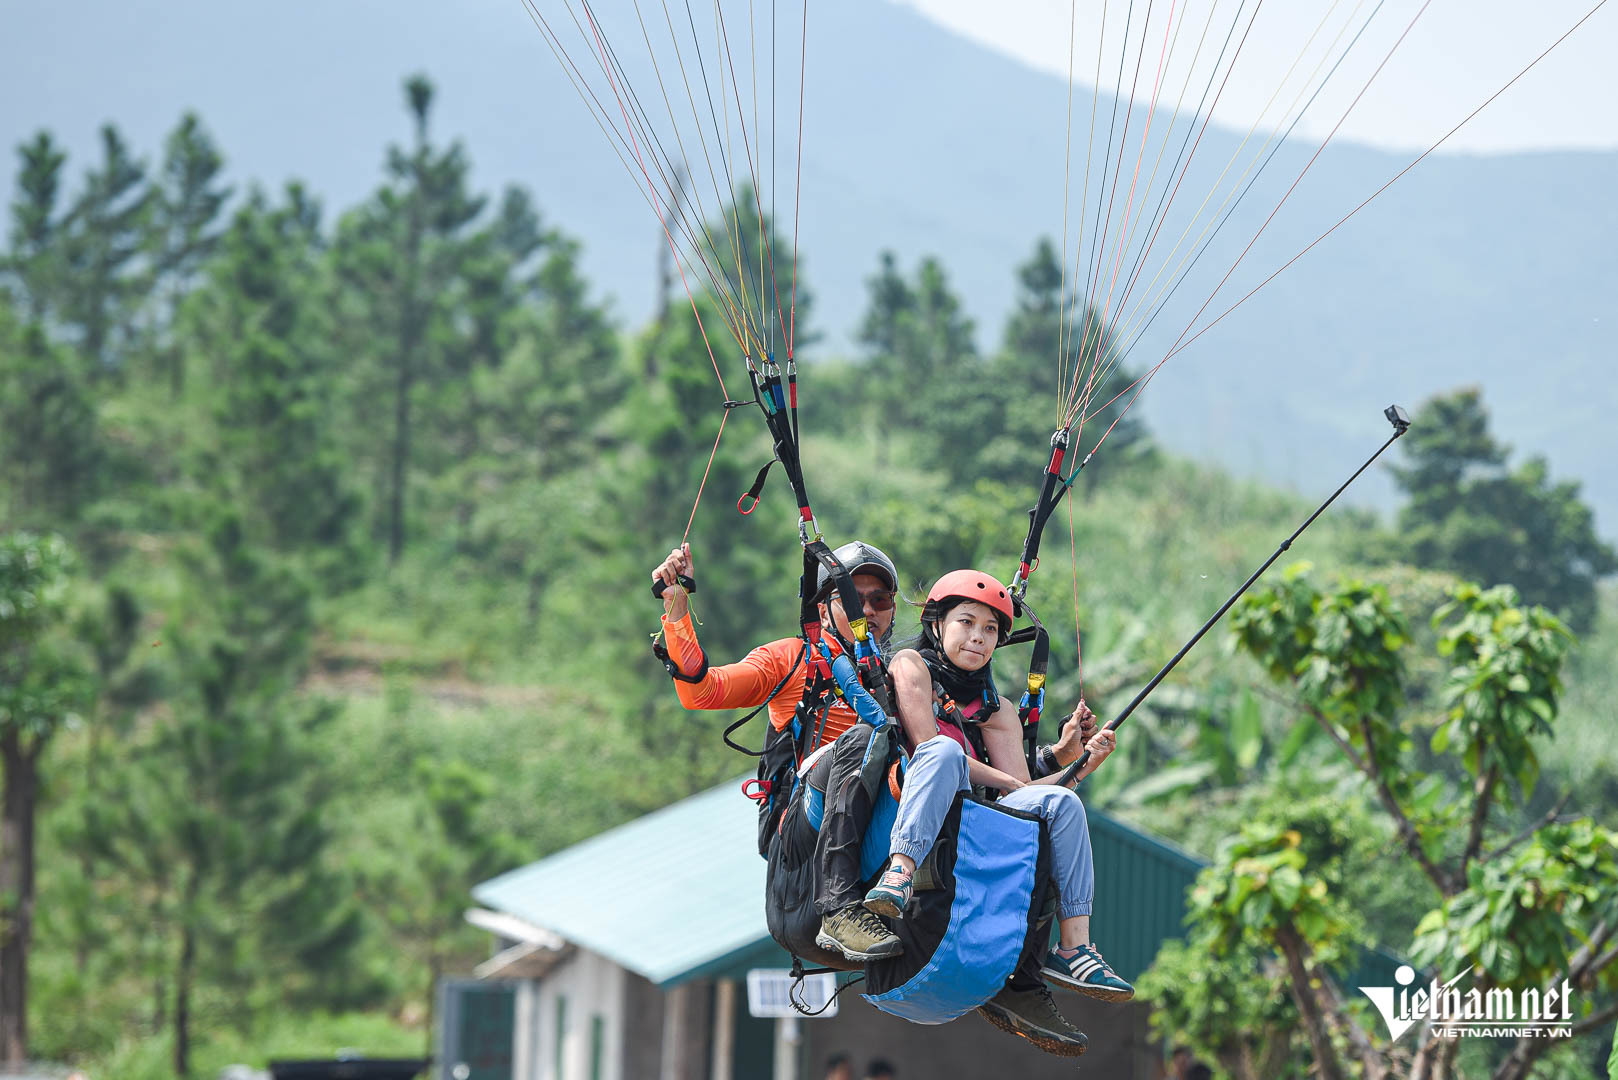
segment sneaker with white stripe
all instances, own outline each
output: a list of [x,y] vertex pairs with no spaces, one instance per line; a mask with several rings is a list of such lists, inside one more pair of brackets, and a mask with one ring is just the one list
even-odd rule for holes
[[913,884],[913,874],[895,862],[881,877],[879,881],[869,892],[864,900],[864,907],[877,914],[892,918],[902,918],[912,896]]
[[1133,986],[1121,978],[1113,971],[1093,945],[1087,944],[1078,947],[1070,957],[1056,950],[1049,951],[1042,965],[1042,974],[1057,985],[1100,1000],[1111,1001],[1127,1001],[1133,999],[1135,992]]

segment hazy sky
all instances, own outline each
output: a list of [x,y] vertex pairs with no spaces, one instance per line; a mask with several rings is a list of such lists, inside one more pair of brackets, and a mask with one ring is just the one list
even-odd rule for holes
[[[1596,6],[1598,0],[1432,0],[1424,12],[1420,0],[1384,0],[1369,29],[1299,129],[1318,138],[1330,130],[1406,27],[1414,26],[1346,120],[1337,137],[1386,147],[1426,149]],[[1528,74],[1444,144],[1447,150],[1498,151],[1524,149],[1618,147],[1618,3],[1606,4]],[[1075,78],[1083,84],[1113,88],[1130,0],[899,0],[964,35],[1064,78],[1069,70],[1070,27]],[[1340,29],[1348,27],[1342,45],[1379,5],[1373,0],[1259,0],[1253,27],[1216,114],[1219,121],[1241,130],[1254,122],[1279,86],[1286,86],[1278,110]],[[1148,8],[1151,13],[1146,36],[1151,43],[1136,100],[1149,99],[1151,81],[1165,40],[1173,42],[1164,95],[1184,83],[1188,61],[1213,9],[1211,40],[1222,36],[1241,4],[1232,0],[1136,0],[1130,39],[1138,44]],[[1324,26],[1289,83],[1282,79],[1318,26]],[[1105,61],[1102,79],[1095,79],[1098,48]],[[1100,32],[1106,6],[1106,37]],[[1193,95],[1205,81],[1192,81]],[[1215,55],[1217,41],[1203,55]]]

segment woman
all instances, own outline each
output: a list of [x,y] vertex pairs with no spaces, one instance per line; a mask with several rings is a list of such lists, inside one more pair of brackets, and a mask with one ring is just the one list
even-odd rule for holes
[[[990,675],[990,658],[1010,633],[1015,609],[1007,589],[993,577],[974,570],[957,570],[938,580],[927,597],[918,647],[898,652],[890,666],[900,724],[912,753],[891,838],[890,866],[864,900],[867,909],[898,919],[909,904],[916,865],[927,856],[958,792],[975,788],[1000,790],[999,805],[1039,815],[1047,824],[1059,897],[1060,944],[1045,955],[1041,975],[1062,986],[1101,1000],[1125,1001],[1134,997],[1134,987],[1116,975],[1090,940],[1089,927],[1094,885],[1091,846],[1083,804],[1072,790],[1057,784],[1056,772],[1079,755],[1069,739],[1040,754],[1047,775],[1031,780],[1024,757],[1015,704],[999,698]],[[1090,774],[1115,749],[1115,732],[1102,727],[1087,739],[1090,758],[1078,778]],[[1093,720],[1082,702],[1077,713],[1081,726]]]

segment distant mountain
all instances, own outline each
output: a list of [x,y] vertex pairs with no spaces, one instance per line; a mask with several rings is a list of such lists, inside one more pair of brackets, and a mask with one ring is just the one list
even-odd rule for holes
[[[1618,152],[1433,156],[1162,370],[1139,407],[1169,447],[1309,492],[1325,491],[1381,439],[1380,408],[1466,383],[1483,386],[1499,437],[1523,451],[1547,454],[1557,476],[1581,479],[1605,535],[1618,535],[1617,410]],[[586,269],[631,324],[651,310],[659,236],[655,221],[517,0],[290,2],[267,8],[188,0],[93,0],[81,5],[23,5],[8,13],[0,48],[0,142],[10,146],[46,126],[74,150],[74,172],[85,167],[99,123],[114,120],[150,155],[184,108],[196,109],[221,140],[235,176],[272,185],[299,176],[338,210],[360,199],[379,181],[382,143],[406,137],[400,78],[421,69],[438,82],[437,135],[465,140],[483,185],[520,181],[534,190],[548,218],[584,240]],[[1061,232],[1065,86],[940,28],[889,0],[816,0],[809,23],[802,243],[822,355],[847,349],[879,251],[892,248],[905,264],[936,253],[979,321],[981,345],[992,349],[1012,295],[1013,271],[1039,237]],[[1217,315],[1407,164],[1410,157],[1335,143],[1318,161],[1203,317]],[[1161,358],[1315,149],[1302,141],[1287,145],[1129,360],[1138,368]],[[1210,127],[1183,188],[1201,196],[1237,145],[1237,136]],[[1363,481],[1357,497],[1387,504],[1392,490],[1383,476]],[[1087,117],[1091,100],[1079,93],[1074,113]]]

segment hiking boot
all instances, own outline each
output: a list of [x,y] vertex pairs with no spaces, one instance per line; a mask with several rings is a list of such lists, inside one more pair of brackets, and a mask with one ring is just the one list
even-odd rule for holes
[[861,905],[855,904],[823,917],[815,942],[817,946],[828,951],[839,952],[850,960],[864,962],[898,955],[904,949],[901,940]]
[[865,909],[890,918],[901,918],[911,898],[913,886],[913,875],[895,864],[889,868],[865,897],[864,903]]
[[1086,944],[1078,947],[1070,957],[1051,949],[1042,965],[1041,974],[1062,987],[1099,1000],[1120,1002],[1131,1000],[1135,994],[1133,986],[1119,977],[1104,960],[1093,944]]
[[1041,984],[1031,990],[1018,991],[1005,987],[977,1010],[990,1024],[1004,1031],[1024,1038],[1046,1053],[1066,1057],[1078,1057],[1087,1050],[1087,1035],[1072,1026],[1055,1005],[1048,987]]

